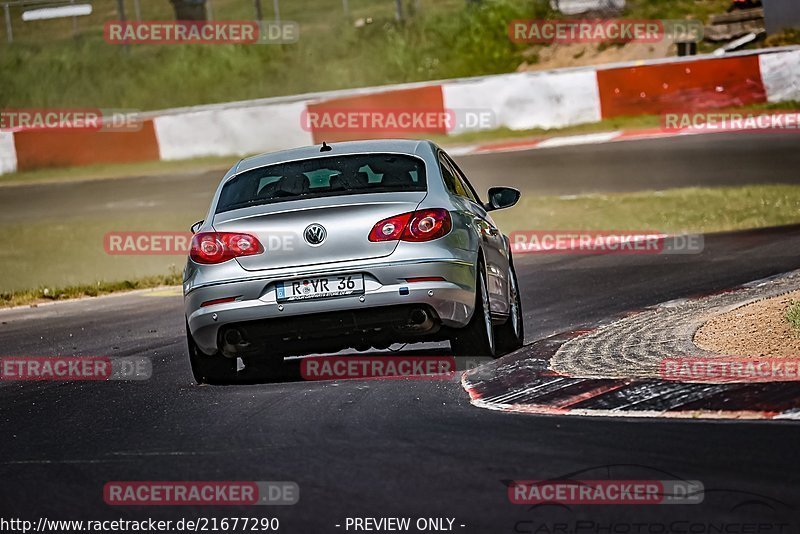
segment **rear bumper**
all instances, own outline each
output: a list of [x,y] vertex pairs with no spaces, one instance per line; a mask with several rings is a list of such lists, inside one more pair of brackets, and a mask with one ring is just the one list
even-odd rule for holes
[[[360,265],[354,262],[332,266],[311,268],[289,272],[284,270],[267,274],[242,272],[241,278],[220,283],[210,283],[200,286],[185,283],[185,311],[191,333],[198,347],[204,352],[211,354],[217,352],[220,330],[229,325],[243,323],[257,324],[269,331],[270,320],[285,325],[288,318],[296,317],[300,325],[303,317],[318,314],[329,314],[335,316],[337,312],[361,312],[373,308],[381,314],[394,307],[406,309],[415,305],[431,309],[442,326],[459,328],[467,324],[473,312],[475,297],[475,264],[456,258],[374,262]],[[315,300],[277,303],[275,287],[276,282],[301,277],[326,276],[363,273],[365,281],[365,294],[361,295]],[[342,313],[341,334],[353,325],[347,318],[356,314]],[[408,282],[407,278],[442,277],[446,281]],[[235,297],[236,301],[203,306],[205,302]],[[336,325],[328,322],[325,327],[330,334],[336,334]],[[302,321],[304,328],[310,323]]]

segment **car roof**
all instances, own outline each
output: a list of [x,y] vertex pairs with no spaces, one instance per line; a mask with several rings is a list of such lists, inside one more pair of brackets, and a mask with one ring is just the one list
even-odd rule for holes
[[263,166],[290,161],[342,155],[348,155],[364,153],[400,153],[414,155],[420,155],[424,148],[430,150],[436,147],[430,141],[401,139],[382,139],[380,140],[354,141],[329,144],[331,151],[320,152],[322,145],[316,145],[257,155],[241,160],[237,165],[234,171],[235,174]]

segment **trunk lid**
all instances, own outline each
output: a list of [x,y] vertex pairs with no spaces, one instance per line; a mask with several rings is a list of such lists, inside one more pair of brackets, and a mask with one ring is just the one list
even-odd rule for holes
[[[299,267],[345,261],[373,259],[392,255],[399,241],[374,243],[368,240],[369,232],[378,221],[397,215],[416,210],[427,194],[423,191],[410,192],[374,193],[290,201],[235,210],[215,215],[213,225],[216,231],[248,233],[257,237],[265,249],[264,253],[235,259],[245,270],[252,271]],[[306,238],[306,230],[313,225],[321,225],[326,235],[320,244],[314,243],[314,232]]]

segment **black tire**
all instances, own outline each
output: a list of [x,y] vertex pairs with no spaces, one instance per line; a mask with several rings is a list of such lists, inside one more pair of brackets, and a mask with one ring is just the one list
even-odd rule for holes
[[235,359],[226,358],[221,355],[207,355],[201,351],[194,341],[189,331],[187,322],[186,329],[186,334],[189,353],[190,364],[195,381],[199,384],[222,385],[234,383],[237,377],[237,363]]
[[476,288],[476,300],[474,312],[467,326],[456,331],[450,342],[452,351],[455,356],[485,356],[494,357],[496,352],[494,334],[490,312],[486,277],[483,266],[479,264]]
[[523,346],[524,342],[524,324],[522,310],[521,299],[517,277],[513,264],[511,264],[509,276],[510,286],[510,301],[511,307],[509,317],[506,323],[495,327],[495,336],[498,355],[506,354],[517,350]]

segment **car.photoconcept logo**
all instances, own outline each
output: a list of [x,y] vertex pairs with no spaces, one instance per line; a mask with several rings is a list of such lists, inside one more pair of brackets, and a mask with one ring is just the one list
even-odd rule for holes
[[325,228],[321,225],[315,223],[307,227],[304,232],[304,238],[310,245],[315,246],[321,245],[327,237],[327,232]]

